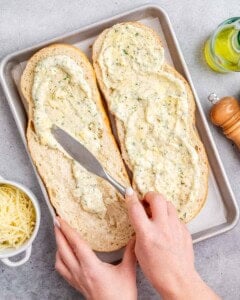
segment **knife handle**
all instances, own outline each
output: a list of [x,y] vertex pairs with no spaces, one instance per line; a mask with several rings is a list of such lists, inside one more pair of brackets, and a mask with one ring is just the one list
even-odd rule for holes
[[[105,179],[114,187],[120,192],[123,197],[125,197],[126,193],[126,188],[123,186],[112,177],[105,171],[106,176]],[[152,215],[149,204],[147,202],[143,200],[144,201],[140,201],[144,208],[148,217],[151,218],[152,216]]]
[[126,188],[118,182],[111,176],[105,171],[106,176],[106,180],[114,187],[118,190],[123,197],[125,197],[126,192]]

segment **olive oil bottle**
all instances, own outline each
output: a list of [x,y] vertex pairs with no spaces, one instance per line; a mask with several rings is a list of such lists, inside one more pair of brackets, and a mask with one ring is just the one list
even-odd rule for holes
[[205,44],[204,50],[205,58],[208,64],[214,71],[221,72],[239,71],[240,73],[240,17],[233,17],[221,23],[213,34],[207,41]]

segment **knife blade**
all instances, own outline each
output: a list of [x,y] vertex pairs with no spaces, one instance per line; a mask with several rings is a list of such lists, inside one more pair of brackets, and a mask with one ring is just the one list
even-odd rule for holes
[[68,133],[56,125],[52,125],[51,131],[56,140],[70,156],[88,171],[106,180],[120,192],[124,197],[126,193],[126,188],[123,186],[105,171],[101,164],[91,152],[87,148]]

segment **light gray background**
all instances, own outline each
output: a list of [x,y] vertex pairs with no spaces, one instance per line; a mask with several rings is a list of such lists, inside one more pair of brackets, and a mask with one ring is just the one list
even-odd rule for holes
[[[0,91],[0,175],[27,185],[38,197],[42,212],[42,219],[40,231],[36,241],[33,246],[33,253],[29,262],[23,266],[16,269],[10,269],[0,264],[0,299],[81,299],[80,295],[64,282],[54,270],[55,243],[51,218],[31,167],[11,113],[1,88]],[[134,7],[148,2],[138,0],[130,1],[108,0],[68,1],[64,0],[46,1],[26,1],[0,0],[0,58],[12,52],[54,37]],[[220,22],[232,16],[240,15],[240,0],[215,1],[211,0],[182,0],[162,1],[154,1],[165,9],[169,15],[206,115],[210,106],[206,100],[207,96],[211,91],[215,91],[219,96],[229,95],[240,96],[240,74],[217,74],[208,69],[205,64],[202,55],[202,49],[204,41]],[[200,243],[194,246],[197,269],[206,282],[225,299],[240,299],[240,224],[235,229],[227,233]],[[240,171],[239,154],[235,147],[225,138],[218,129],[210,125],[211,130],[230,180],[232,187],[237,199],[240,197]],[[157,295],[138,268],[137,280],[139,293],[139,299],[158,299]]]

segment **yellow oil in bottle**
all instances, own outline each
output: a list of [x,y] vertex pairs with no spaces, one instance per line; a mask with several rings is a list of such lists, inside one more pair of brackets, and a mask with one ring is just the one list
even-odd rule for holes
[[204,50],[205,58],[209,66],[215,71],[219,72],[240,71],[240,17],[235,17],[228,20],[221,24],[213,35],[213,36],[208,39],[205,45]]

